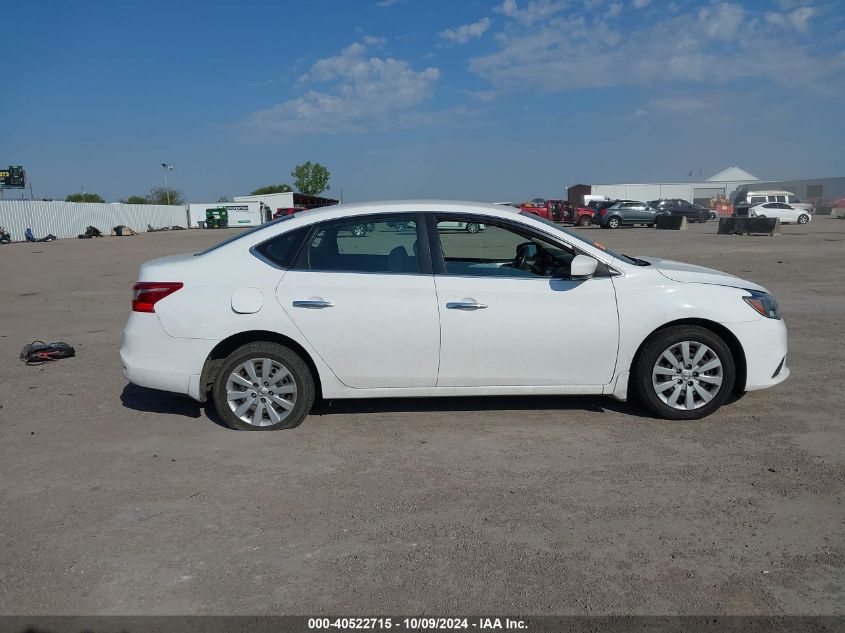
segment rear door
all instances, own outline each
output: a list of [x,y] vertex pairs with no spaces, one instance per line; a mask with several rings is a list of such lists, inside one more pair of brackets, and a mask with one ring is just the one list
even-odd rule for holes
[[352,388],[429,387],[436,385],[440,338],[438,310],[426,233],[420,228],[418,213],[363,216],[327,221],[315,225],[305,240],[294,265],[284,276],[276,291],[277,299],[288,316],[341,382]]

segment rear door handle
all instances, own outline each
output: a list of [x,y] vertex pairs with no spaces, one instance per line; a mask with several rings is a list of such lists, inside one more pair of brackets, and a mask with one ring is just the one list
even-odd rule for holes
[[458,301],[454,302],[446,302],[446,309],[452,309],[468,311],[478,310],[482,309],[486,309],[489,305],[480,303],[473,301]]
[[311,299],[307,300],[294,300],[292,303],[293,307],[307,308],[314,309],[320,309],[325,308],[334,307],[335,304],[333,302],[320,299]]

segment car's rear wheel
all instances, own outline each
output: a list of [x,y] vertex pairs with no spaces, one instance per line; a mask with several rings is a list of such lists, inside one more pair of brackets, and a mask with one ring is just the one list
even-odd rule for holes
[[301,423],[312,407],[315,395],[314,379],[307,365],[300,356],[288,348],[276,343],[266,342],[256,342],[247,344],[233,351],[223,362],[212,389],[212,395],[217,411],[227,426],[237,430],[273,430],[293,428]]
[[366,234],[367,230],[365,225],[361,224],[359,225],[354,225],[351,230],[352,235],[356,237],[362,237]]
[[579,219],[579,225],[583,227],[587,227],[591,226],[592,222],[592,220],[589,216],[585,215]]
[[473,234],[479,232],[480,230],[480,224],[471,222],[466,224],[466,231]]
[[607,227],[611,229],[618,229],[621,224],[620,219],[616,217],[611,217],[607,222]]
[[799,223],[797,224],[805,224],[809,222],[809,216],[806,214],[801,214],[798,218],[797,222]]
[[660,417],[677,420],[688,420],[702,418],[716,411],[730,396],[733,389],[736,375],[735,363],[731,351],[721,337],[710,330],[699,326],[681,325],[666,328],[658,332],[646,342],[638,354],[632,377],[633,390],[639,401]]

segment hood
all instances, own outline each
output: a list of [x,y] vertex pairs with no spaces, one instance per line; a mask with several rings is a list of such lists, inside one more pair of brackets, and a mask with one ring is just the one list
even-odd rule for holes
[[674,281],[718,285],[764,292],[769,292],[765,288],[757,284],[717,270],[685,263],[651,257],[641,257],[636,257],[647,262],[664,276]]

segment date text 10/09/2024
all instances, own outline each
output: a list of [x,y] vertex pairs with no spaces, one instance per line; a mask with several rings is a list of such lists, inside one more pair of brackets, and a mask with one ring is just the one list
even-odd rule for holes
[[422,630],[528,630],[528,623],[521,619],[492,617],[466,618],[411,617],[403,618],[380,617],[340,617],[336,618],[308,618],[308,630],[387,630],[391,629],[417,631]]

